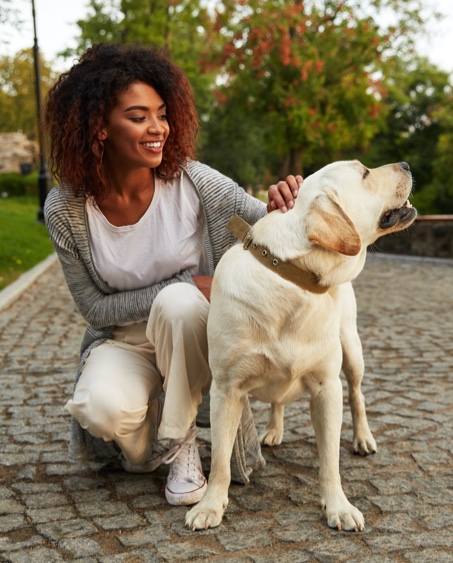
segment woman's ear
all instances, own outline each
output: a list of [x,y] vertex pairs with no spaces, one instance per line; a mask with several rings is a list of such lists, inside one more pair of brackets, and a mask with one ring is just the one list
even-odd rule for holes
[[102,141],[106,139],[107,138],[107,134],[103,128],[102,130],[98,132],[97,136],[100,141]]

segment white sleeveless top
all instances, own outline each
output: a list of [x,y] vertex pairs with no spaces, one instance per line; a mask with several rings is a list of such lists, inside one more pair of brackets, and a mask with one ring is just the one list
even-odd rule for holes
[[86,205],[92,254],[95,267],[100,275],[111,287],[121,291],[139,289],[170,278],[183,270],[187,270],[193,275],[206,275],[208,270],[203,241],[205,219],[201,203],[196,189],[188,176],[182,170],[181,177],[165,184],[155,176],[155,192],[150,205],[138,222],[132,225],[118,227],[111,224],[96,205],[92,198],[88,199]]

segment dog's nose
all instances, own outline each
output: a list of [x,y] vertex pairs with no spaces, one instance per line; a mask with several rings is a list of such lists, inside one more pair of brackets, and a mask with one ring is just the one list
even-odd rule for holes
[[401,162],[400,165],[404,170],[409,171],[410,169],[410,168],[409,164],[405,162]]

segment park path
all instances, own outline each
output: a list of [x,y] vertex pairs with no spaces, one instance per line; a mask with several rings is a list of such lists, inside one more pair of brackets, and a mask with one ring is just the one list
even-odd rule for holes
[[[317,452],[305,397],[286,408],[284,441],[281,446],[262,450],[268,465],[252,475],[251,486],[232,485],[229,509],[220,528],[194,533],[183,528],[185,508],[167,506],[163,492],[167,468],[160,468],[152,475],[129,475],[116,466],[83,467],[67,463],[68,415],[62,408],[70,394],[84,324],[68,294],[59,265],[55,263],[0,314],[0,561],[42,563],[65,561],[115,563],[195,561],[277,563],[292,562],[420,563],[453,561],[453,261],[425,260],[377,255],[368,258],[364,271],[355,283],[359,312],[358,320],[367,368],[364,386],[370,424],[378,444],[378,453],[365,459],[351,454],[352,420],[346,402],[341,444],[341,474],[346,495],[365,513],[366,527],[362,533],[339,532],[328,528],[318,503]],[[200,430],[201,452],[205,468],[209,467],[209,430]],[[253,402],[257,425],[261,429],[267,417],[267,406]]]

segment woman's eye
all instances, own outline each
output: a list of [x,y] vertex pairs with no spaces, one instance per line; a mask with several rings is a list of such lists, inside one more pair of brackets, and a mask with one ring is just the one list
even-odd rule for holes
[[164,120],[166,121],[167,119],[167,115],[165,114],[163,114],[159,116],[159,119]]
[[143,122],[146,118],[143,116],[139,116],[141,117],[132,117],[130,118],[132,122],[137,122],[135,123]]

